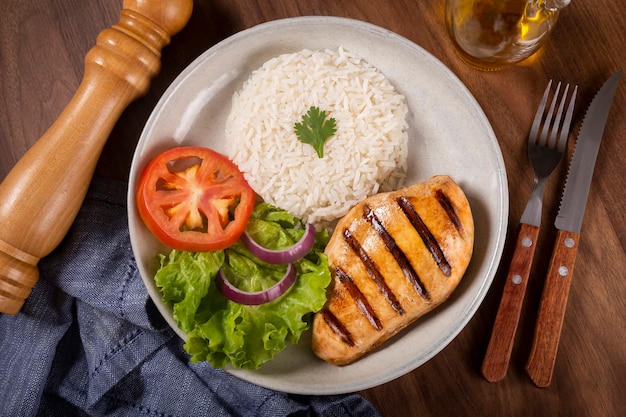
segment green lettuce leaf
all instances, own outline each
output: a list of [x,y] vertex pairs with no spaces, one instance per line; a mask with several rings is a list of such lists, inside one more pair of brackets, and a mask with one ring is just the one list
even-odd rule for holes
[[205,277],[215,276],[224,262],[224,251],[197,253],[173,251],[167,256],[159,255],[161,266],[155,277],[155,283],[161,289],[162,299],[165,303],[173,306],[173,316],[181,330],[189,333],[195,326],[195,315],[202,299],[207,295],[211,281]]
[[[312,313],[319,311],[326,301],[326,289],[331,279],[327,259],[323,252],[329,238],[328,233],[324,231],[317,233],[314,248],[303,258],[294,263],[297,274],[296,282],[287,292],[274,301],[258,306],[248,306],[235,303],[225,298],[215,284],[215,276],[221,267],[235,286],[246,291],[259,291],[270,287],[283,277],[287,266],[266,263],[253,256],[239,241],[223,251],[199,253],[173,251],[167,256],[161,255],[161,267],[155,277],[156,284],[160,288],[164,302],[172,306],[175,320],[181,329],[189,334],[185,347],[193,362],[208,361],[215,367],[223,367],[229,363],[238,368],[255,369],[271,359],[288,345],[298,343],[303,332],[310,328]],[[271,249],[281,249],[290,246],[301,238],[304,231],[301,221],[285,211],[262,202],[255,209],[246,230],[257,242]]]

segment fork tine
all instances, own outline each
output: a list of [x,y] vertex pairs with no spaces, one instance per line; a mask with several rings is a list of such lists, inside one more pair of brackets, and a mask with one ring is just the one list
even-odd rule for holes
[[529,143],[536,143],[538,136],[539,131],[539,127],[542,121],[546,103],[547,103],[547,99],[552,85],[552,80],[550,80],[545,90],[541,101],[538,107],[530,130],[529,137]]
[[558,150],[563,152],[565,148],[569,134],[573,113],[575,105],[575,101],[577,94],[578,87],[575,84],[574,90],[570,99],[564,120],[561,128],[561,132],[558,144]]
[[556,105],[561,87],[561,82],[558,83],[550,104],[550,107],[546,115],[541,133],[539,139],[539,145],[546,146],[550,145],[548,141],[550,129],[554,124],[558,123],[558,119],[553,117],[554,113],[554,109]]
[[[569,132],[575,99],[577,92],[577,86],[574,87],[574,91],[571,96],[566,113],[565,118],[562,118],[563,112],[567,98],[568,92],[570,88],[570,84],[567,84],[561,97],[557,113],[553,120],[551,132],[549,140],[546,145],[552,148],[558,148],[558,150],[563,151],[566,145]],[[557,100],[556,95],[553,100]]]
[[[565,105],[566,100],[569,89],[569,84],[566,84],[563,94],[560,99],[559,106],[557,112],[552,121],[552,126],[550,135],[549,139],[546,144],[548,147],[555,148],[559,143],[560,136],[558,135],[562,119],[563,110]],[[553,103],[557,101],[558,98],[556,92],[553,99]],[[554,108],[552,106],[551,110]],[[558,94],[558,88],[557,91]]]

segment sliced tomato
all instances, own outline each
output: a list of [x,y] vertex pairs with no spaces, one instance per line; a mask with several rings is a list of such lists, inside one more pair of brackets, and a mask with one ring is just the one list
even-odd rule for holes
[[173,249],[198,252],[221,250],[233,244],[244,231],[254,206],[255,194],[236,165],[225,156],[208,148],[196,147],[179,147],[165,151],[150,162],[141,175],[136,194],[137,206],[141,217],[148,228],[162,243]]

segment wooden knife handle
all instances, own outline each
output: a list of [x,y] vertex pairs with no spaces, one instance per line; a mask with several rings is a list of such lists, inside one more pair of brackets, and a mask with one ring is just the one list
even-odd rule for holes
[[558,231],[540,302],[531,351],[526,367],[527,374],[538,387],[546,387],[550,384],[557,353],[568,297],[579,241],[579,234],[574,232]]
[[505,377],[510,359],[528,281],[533,261],[539,231],[539,227],[526,224],[520,224],[513,256],[500,303],[496,316],[491,336],[481,369],[483,375],[488,381],[493,382],[499,381]]
[[17,314],[39,278],[38,261],[58,246],[72,224],[85,196],[102,149],[120,115],[131,102],[147,92],[152,78],[160,71],[162,48],[170,43],[170,37],[181,30],[190,18],[193,5],[193,0],[124,0],[119,22],[101,32],[97,38],[95,46],[86,54],[84,77],[75,94],[57,120],[18,162],[0,185],[0,313]]

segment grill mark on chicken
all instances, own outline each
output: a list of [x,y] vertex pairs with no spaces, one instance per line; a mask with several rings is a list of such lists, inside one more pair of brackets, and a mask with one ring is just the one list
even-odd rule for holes
[[408,199],[403,196],[399,196],[396,201],[410,222],[422,239],[443,274],[448,278],[451,274],[451,267],[446,258],[444,253],[436,239]]
[[351,347],[354,347],[355,345],[351,334],[342,323],[338,320],[334,314],[327,309],[322,310],[322,314],[324,321],[333,332],[346,344]]
[[335,273],[340,281],[348,291],[354,300],[359,310],[370,323],[375,330],[382,330],[382,324],[376,314],[369,302],[349,275],[344,272],[340,267],[335,267]]
[[412,284],[416,290],[419,296],[426,300],[431,299],[429,294],[417,273],[412,266],[406,255],[397,245],[394,239],[389,233],[373,211],[368,205],[364,205],[364,217],[369,222],[385,244],[390,253],[391,253],[406,277]]
[[349,229],[345,229],[343,234],[344,236],[344,240],[352,250],[362,261],[370,278],[374,281],[381,293],[389,303],[392,308],[400,315],[404,315],[404,310],[393,291],[389,287],[386,282],[384,277],[379,270],[377,266],[362,247],[360,243],[352,234]]
[[463,235],[463,227],[455,208],[453,204],[447,195],[443,190],[439,189],[436,192],[436,198],[446,213],[448,217],[458,231],[460,235]]

